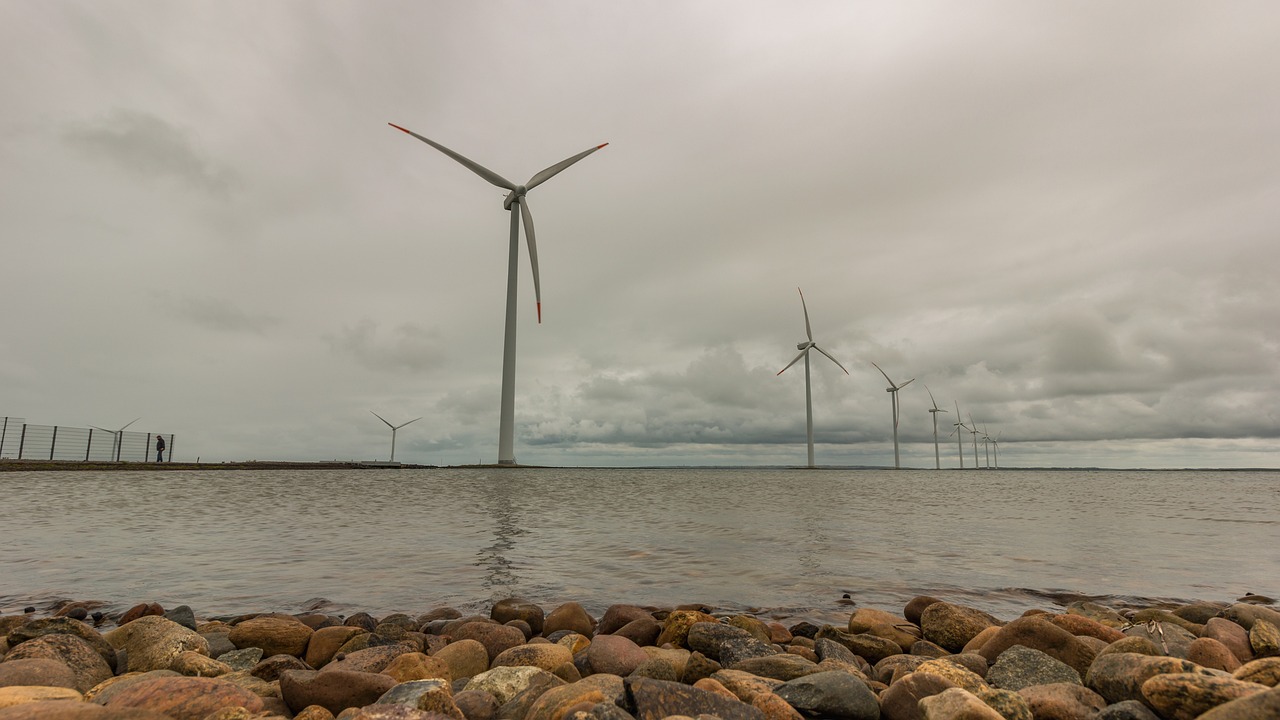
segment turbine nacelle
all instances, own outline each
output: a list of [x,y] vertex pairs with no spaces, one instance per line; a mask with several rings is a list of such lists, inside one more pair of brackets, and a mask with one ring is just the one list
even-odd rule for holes
[[811,341],[806,342],[798,343],[796,348],[801,351],[809,350],[809,348],[816,347],[816,343]]
[[527,188],[523,185],[519,185],[508,194],[504,200],[503,206],[505,210],[510,210],[513,203],[520,202],[527,194]]

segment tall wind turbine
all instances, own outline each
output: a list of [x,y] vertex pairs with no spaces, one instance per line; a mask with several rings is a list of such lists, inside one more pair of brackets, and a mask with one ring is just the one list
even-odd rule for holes
[[964,459],[961,430],[968,430],[967,426],[963,423],[958,406],[958,400],[955,405],[957,412],[957,420],[953,425],[953,430],[951,434],[955,434],[957,438],[960,469],[964,469]]
[[991,444],[993,448],[995,463],[995,468],[999,470],[998,457],[998,448],[999,444],[998,442],[999,438],[1002,434],[1002,431],[997,434],[995,438],[991,439]]
[[967,429],[970,432],[973,439],[973,443],[975,458],[974,465],[976,470],[980,468],[977,450],[977,436],[979,432],[977,429],[976,424],[973,420],[971,413],[969,415],[970,422]]
[[414,137],[442,152],[493,185],[509,191],[502,206],[510,212],[510,236],[508,262],[503,368],[501,396],[498,463],[502,465],[514,465],[514,418],[516,327],[516,297],[518,282],[518,248],[519,230],[522,219],[526,235],[532,271],[538,319],[541,323],[540,283],[534,227],[526,196],[527,192],[609,143],[604,143],[561,161],[537,173],[524,185],[518,185],[440,144],[397,125],[388,123],[393,127]]
[[805,362],[806,398],[806,417],[808,460],[808,468],[815,468],[814,453],[813,419],[811,393],[809,350],[814,349],[826,356],[848,375],[848,371],[831,355],[819,347],[814,342],[807,310],[802,291],[798,288],[802,302],[802,308],[804,312],[807,341],[797,344],[799,354],[785,367],[776,374],[780,375],[802,358]]
[[390,462],[394,462],[396,434],[399,429],[418,420],[422,419],[421,417],[408,421],[399,425],[393,425],[375,412],[369,411],[373,414],[391,429],[392,433],[391,453]]
[[991,467],[991,457],[990,453],[992,440],[987,429],[987,426],[984,424],[982,433],[983,437],[984,451],[986,455],[986,466],[989,470]]
[[938,407],[935,400],[925,384],[926,390],[929,394],[932,405],[932,408],[928,410],[933,420],[933,431],[935,443],[935,457],[936,469],[940,469],[940,453],[938,439],[938,434],[937,413],[941,412],[944,413],[949,412],[939,408]]
[[889,383],[890,387],[885,390],[891,394],[892,406],[893,430],[894,449],[895,455],[895,469],[900,468],[899,457],[898,429],[899,421],[899,412],[898,391],[913,382],[914,378],[907,381],[901,385],[896,385],[892,379],[877,365],[873,362],[872,364],[879,370]]
[[117,430],[110,430],[96,426],[91,426],[92,428],[112,433],[113,435],[113,444],[112,453],[115,461],[119,461],[121,456],[123,431],[140,419],[140,417],[127,423]]

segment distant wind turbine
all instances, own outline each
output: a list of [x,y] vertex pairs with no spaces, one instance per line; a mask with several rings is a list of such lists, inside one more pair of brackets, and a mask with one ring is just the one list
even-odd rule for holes
[[986,454],[987,469],[991,469],[991,443],[993,442],[990,436],[986,425],[984,423],[983,430],[983,436],[984,450]]
[[938,438],[938,434],[937,413],[941,412],[944,413],[948,412],[937,407],[936,401],[927,387],[927,385],[925,385],[933,407],[929,409],[933,422],[933,430],[935,445],[935,457],[936,469],[940,469],[940,454]]
[[957,412],[957,420],[953,425],[952,435],[956,435],[958,446],[960,469],[964,469],[964,459],[961,430],[968,430],[967,426],[963,423],[958,406],[958,400],[955,405]]
[[972,434],[975,459],[974,463],[975,469],[979,469],[979,462],[977,450],[977,436],[979,432],[970,412],[969,417],[970,422],[967,429]]
[[398,425],[393,425],[375,412],[369,411],[373,414],[391,429],[392,433],[391,452],[390,462],[394,462],[396,435],[398,429],[423,418],[419,417]]
[[134,419],[117,430],[110,430],[100,427],[91,425],[92,428],[108,432],[113,434],[113,446],[112,451],[113,459],[118,462],[120,460],[122,445],[122,437],[123,431],[140,419],[140,417]]
[[515,396],[516,300],[518,281],[518,242],[521,219],[525,230],[531,264],[539,324],[541,320],[540,284],[534,227],[526,196],[527,192],[609,143],[604,143],[561,161],[537,173],[525,185],[518,185],[440,144],[397,125],[388,123],[393,127],[418,139],[442,152],[493,185],[509,191],[502,206],[510,212],[510,235],[508,265],[502,387],[501,394],[498,465],[514,465],[514,400]]
[[811,393],[809,350],[814,349],[823,354],[848,374],[847,370],[832,356],[814,342],[807,310],[802,291],[798,288],[802,302],[802,308],[804,312],[807,341],[797,344],[800,353],[785,367],[776,374],[780,375],[802,358],[805,362],[806,398],[806,417],[808,460],[808,468],[815,468],[814,451],[813,420]]
[[899,410],[898,391],[905,387],[915,380],[913,378],[900,385],[896,385],[894,382],[879,366],[872,362],[873,366],[882,373],[891,386],[885,390],[891,394],[893,427],[893,433],[895,460],[895,469],[900,468],[899,455],[898,431],[899,419]]
[[998,469],[999,468],[998,457],[998,448],[999,444],[998,442],[999,438],[1002,434],[1002,430],[995,438],[991,439],[991,444],[993,448],[995,463],[995,468]]

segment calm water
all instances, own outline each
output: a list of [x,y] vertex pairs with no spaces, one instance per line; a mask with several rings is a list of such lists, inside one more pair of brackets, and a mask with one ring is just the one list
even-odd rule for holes
[[65,599],[102,601],[115,610],[143,601],[191,605],[201,615],[312,608],[335,613],[423,612],[442,603],[480,612],[501,597],[518,595],[549,606],[576,599],[598,616],[611,603],[668,604],[698,602],[789,619],[837,620],[848,615],[850,603],[898,611],[915,594],[933,594],[1011,618],[1029,607],[1052,608],[1084,595],[1119,605],[1144,599],[1232,600],[1248,591],[1280,597],[1280,472],[1148,471],[822,471],[735,469],[570,469],[448,470],[0,473],[4,531],[0,549],[0,613]]

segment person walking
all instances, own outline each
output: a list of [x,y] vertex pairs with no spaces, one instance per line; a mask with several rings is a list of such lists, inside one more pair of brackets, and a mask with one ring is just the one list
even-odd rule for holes
[[156,462],[159,463],[163,462],[163,456],[166,446],[165,440],[162,435],[157,434],[156,449],[157,453],[156,458]]

